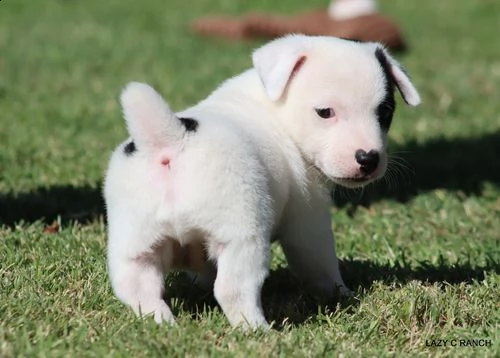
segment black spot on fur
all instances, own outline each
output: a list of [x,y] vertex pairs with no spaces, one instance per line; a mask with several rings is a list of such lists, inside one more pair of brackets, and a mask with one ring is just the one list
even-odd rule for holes
[[396,104],[394,96],[395,85],[390,71],[390,65],[387,58],[384,54],[382,49],[376,48],[375,55],[381,67],[384,74],[385,80],[385,95],[381,102],[378,106],[376,110],[376,114],[381,127],[383,130],[388,131],[392,122],[393,114],[394,113]]
[[134,141],[130,141],[132,142],[127,143],[125,147],[124,148],[124,154],[127,156],[131,156],[135,151],[136,153],[137,149],[135,145]]
[[179,119],[188,132],[196,132],[199,124],[197,120],[190,118],[179,118]]
[[347,41],[348,41],[356,43],[363,43],[366,41],[362,41],[357,39],[348,38],[344,37],[340,37],[340,39]]

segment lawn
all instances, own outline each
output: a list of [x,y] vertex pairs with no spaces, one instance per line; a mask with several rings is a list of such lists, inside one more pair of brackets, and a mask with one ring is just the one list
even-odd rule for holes
[[[381,0],[381,8],[403,26],[410,50],[398,56],[410,72],[423,97],[423,106],[410,110],[400,103],[390,134],[390,150],[395,158],[389,178],[360,192],[336,191],[332,217],[343,274],[355,297],[329,301],[316,300],[289,276],[280,247],[275,247],[271,273],[262,292],[266,315],[275,325],[270,332],[245,333],[231,329],[210,293],[197,290],[182,273],[168,277],[168,300],[179,320],[176,327],[158,326],[150,319],[138,319],[113,296],[106,271],[105,250],[106,242],[104,210],[101,194],[102,177],[111,151],[126,135],[117,100],[118,93],[129,80],[149,82],[163,93],[174,109],[181,109],[208,95],[222,80],[251,66],[249,53],[263,41],[235,42],[201,38],[188,31],[191,20],[211,12],[238,14],[251,10],[291,13],[305,8],[325,6],[327,0],[300,1],[164,0],[54,0],[50,1],[2,0],[0,10],[0,356],[92,357],[113,356],[310,356],[500,356],[500,44],[500,1],[447,0],[433,1]],[[489,347],[462,347],[470,339],[485,339]],[[448,340],[447,347],[433,347],[440,340]]]

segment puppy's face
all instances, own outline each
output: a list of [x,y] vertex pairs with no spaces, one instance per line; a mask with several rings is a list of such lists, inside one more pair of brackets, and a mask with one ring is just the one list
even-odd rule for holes
[[384,175],[387,165],[386,142],[395,107],[394,88],[398,87],[406,101],[412,105],[417,105],[420,100],[418,94],[407,77],[397,64],[379,44],[361,44],[333,38],[292,36],[280,39],[265,46],[254,53],[254,63],[268,94],[275,102],[281,119],[306,158],[337,184],[348,187],[359,187],[377,179]]

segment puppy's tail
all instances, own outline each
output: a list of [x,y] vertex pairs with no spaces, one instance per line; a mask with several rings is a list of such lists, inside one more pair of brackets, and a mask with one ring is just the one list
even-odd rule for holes
[[153,88],[146,84],[135,82],[130,82],[124,89],[121,94],[120,100],[129,134],[139,148],[152,149],[159,149],[176,143],[180,141],[184,133],[184,128],[181,122],[170,109],[168,105],[161,96]]

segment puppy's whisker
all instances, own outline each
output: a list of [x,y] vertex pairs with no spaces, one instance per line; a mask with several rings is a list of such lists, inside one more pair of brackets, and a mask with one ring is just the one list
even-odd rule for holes
[[411,181],[411,178],[415,173],[408,161],[402,157],[395,155],[395,153],[390,153],[388,159],[388,164],[387,171],[385,176],[387,185],[390,190],[398,192],[401,190],[401,185],[402,183]]
[[389,190],[393,189],[392,188],[392,171],[388,168],[384,177],[383,176],[383,180],[386,184]]
[[396,168],[409,173],[414,173],[413,169],[407,163],[390,160],[388,164],[394,168]]
[[395,156],[391,154],[388,159],[389,164],[391,164],[395,166],[401,167],[411,172],[415,172],[414,171],[409,162],[405,159],[401,157],[397,156]]
[[360,188],[358,196],[357,201],[361,201],[364,195],[365,191],[365,189],[369,186],[364,186]]
[[401,179],[408,182],[411,181],[412,176],[415,174],[409,167],[403,165],[397,164],[393,164],[391,168],[392,171]]
[[400,188],[399,174],[399,170],[394,168],[390,172],[390,176],[391,184],[392,188],[390,188],[396,192],[399,192]]
[[401,154],[405,154],[412,153],[412,151],[397,151],[396,152],[392,152],[390,153],[391,157],[392,155]]
[[410,165],[406,159],[402,157],[395,155],[392,152],[388,157],[389,162],[396,163],[403,165],[409,168],[410,168]]

